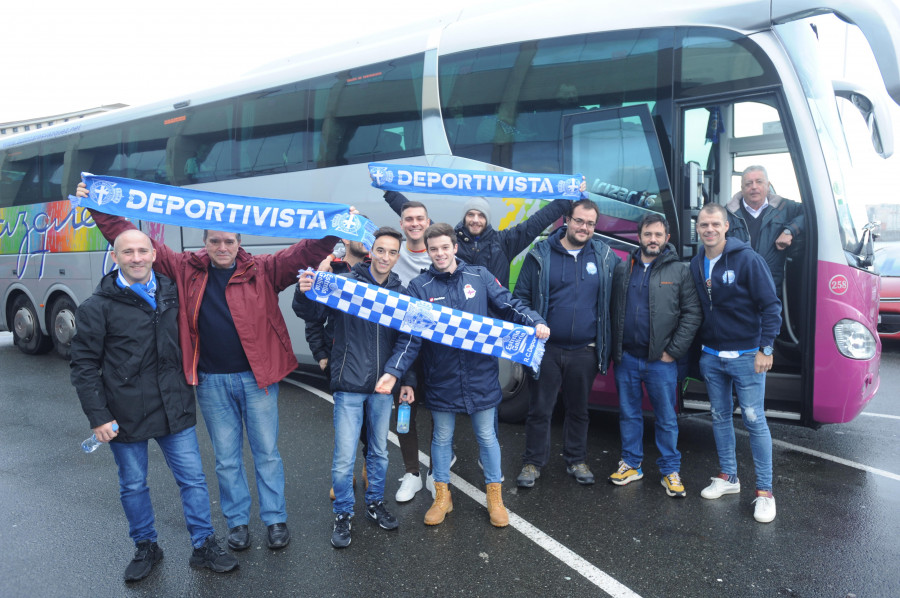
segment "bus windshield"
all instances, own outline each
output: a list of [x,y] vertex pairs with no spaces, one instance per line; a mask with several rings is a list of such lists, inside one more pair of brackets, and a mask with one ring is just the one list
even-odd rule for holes
[[866,252],[863,230],[868,221],[864,200],[865,196],[856,190],[852,174],[853,170],[841,120],[837,110],[834,91],[830,78],[823,76],[824,69],[821,63],[815,35],[808,19],[775,26],[776,31],[793,60],[810,109],[827,166],[827,171],[833,192],[840,237],[849,265],[856,267],[871,265],[871,259],[863,259]]

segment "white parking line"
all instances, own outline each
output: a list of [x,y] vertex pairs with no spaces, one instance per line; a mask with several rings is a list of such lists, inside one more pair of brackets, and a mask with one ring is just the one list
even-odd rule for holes
[[[832,455],[781,440],[772,438],[773,446],[778,446],[782,448],[811,455],[826,460],[871,473],[897,481],[900,481],[900,474],[898,474]],[[735,427],[735,432],[744,436],[750,436],[746,430]],[[712,427],[712,420],[699,419],[693,421],[700,421]]]
[[[638,594],[616,580],[521,517],[509,510],[510,525],[553,556],[588,580],[601,590],[615,598],[641,598]],[[456,474],[451,472],[451,484],[480,505],[486,507],[486,494]],[[303,383],[286,378],[283,381],[301,388],[333,404],[333,397],[329,394]],[[426,467],[430,467],[430,458],[420,451],[419,459]],[[399,447],[398,438],[394,432],[389,432],[389,441]]]
[[863,412],[858,415],[873,417],[893,419],[900,420],[900,416],[896,415],[884,414]]

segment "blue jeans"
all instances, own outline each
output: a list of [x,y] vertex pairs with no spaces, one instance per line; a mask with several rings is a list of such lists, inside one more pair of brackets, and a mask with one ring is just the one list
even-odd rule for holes
[[213,444],[222,511],[229,528],[249,523],[251,499],[243,458],[243,432],[245,424],[255,468],[260,517],[266,526],[287,521],[284,489],[285,483],[283,464],[277,447],[278,427],[278,383],[263,389],[259,389],[252,371],[226,374],[211,374],[200,372],[197,399]]
[[334,513],[354,513],[354,496],[352,484],[357,445],[364,417],[366,421],[368,448],[365,461],[368,484],[365,494],[366,504],[383,500],[388,459],[387,440],[394,397],[389,394],[371,394],[336,391],[334,395],[334,447],[332,469],[332,483],[335,495],[333,506]]
[[[194,548],[202,546],[207,538],[215,532],[211,522],[210,499],[203,470],[195,428],[193,426],[180,432],[155,438],[179,487],[186,525]],[[148,440],[130,443],[112,441],[110,445],[118,470],[121,502],[129,525],[129,535],[135,543],[144,540],[157,541],[157,533],[154,526],[155,518],[147,483],[148,469]]]
[[[480,450],[480,459],[484,469],[485,483],[500,483],[502,478],[500,446],[495,431],[495,407],[470,414],[470,418]],[[453,455],[453,438],[457,413],[432,411],[434,429],[431,452],[433,473],[435,482],[449,483],[450,466]]]
[[633,467],[639,467],[643,460],[643,441],[642,382],[646,387],[655,415],[655,440],[661,455],[657,462],[661,475],[680,471],[681,455],[677,449],[678,425],[676,412],[677,366],[676,362],[651,361],[623,352],[621,363],[615,365],[615,379],[619,397],[620,407],[619,421],[622,440],[622,460]]
[[749,433],[750,445],[756,476],[756,489],[761,490],[772,490],[772,440],[764,412],[765,373],[755,373],[755,351],[733,359],[726,359],[703,352],[700,359],[700,369],[706,384],[710,401],[714,436],[720,463],[721,473],[737,475],[736,444],[733,422],[733,403],[732,388],[736,391],[744,425]]

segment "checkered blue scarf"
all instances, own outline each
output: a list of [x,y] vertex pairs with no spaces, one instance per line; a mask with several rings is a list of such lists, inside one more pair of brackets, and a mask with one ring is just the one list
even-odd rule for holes
[[311,299],[354,316],[441,344],[482,354],[505,358],[529,366],[537,373],[544,353],[544,341],[534,336],[534,328],[437,305],[360,281],[326,272],[310,270],[315,274],[312,289],[305,294]]

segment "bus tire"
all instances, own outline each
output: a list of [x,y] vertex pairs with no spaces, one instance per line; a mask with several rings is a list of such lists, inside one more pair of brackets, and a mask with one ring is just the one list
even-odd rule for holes
[[49,351],[53,345],[52,340],[42,331],[36,310],[26,295],[20,295],[13,301],[12,312],[14,342],[23,353],[31,355],[43,354]]
[[69,296],[62,295],[54,301],[49,322],[51,330],[52,342],[58,354],[62,357],[68,359],[70,351],[71,343],[76,331],[75,326],[75,312],[76,308]]
[[507,388],[503,389],[503,396],[502,401],[498,408],[498,416],[499,420],[508,423],[521,424],[525,422],[527,418],[531,394],[531,386],[529,377],[522,367],[520,376],[516,376],[515,383]]

